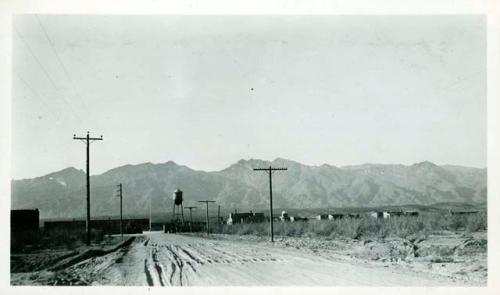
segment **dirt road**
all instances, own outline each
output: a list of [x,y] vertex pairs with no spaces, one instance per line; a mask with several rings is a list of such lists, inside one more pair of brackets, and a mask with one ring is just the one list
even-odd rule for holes
[[342,262],[323,258],[292,249],[286,249],[268,244],[213,240],[205,238],[170,234],[156,233],[137,237],[131,245],[114,253],[73,266],[71,272],[87,278],[94,285],[198,286],[222,286],[226,285],[239,286],[268,286],[275,285],[282,286],[293,285],[314,286],[318,285],[329,286],[418,286],[459,285],[446,279],[406,273],[388,268]]

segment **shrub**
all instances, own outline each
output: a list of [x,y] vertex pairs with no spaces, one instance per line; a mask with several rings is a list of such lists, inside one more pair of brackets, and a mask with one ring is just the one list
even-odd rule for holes
[[487,216],[485,212],[480,212],[480,213],[469,216],[468,215],[466,226],[466,231],[470,233],[473,232],[483,231],[487,230]]
[[[355,239],[366,238],[379,238],[394,237],[407,238],[420,236],[427,237],[430,233],[447,230],[465,230],[472,232],[486,230],[487,226],[486,213],[481,213],[462,216],[455,216],[438,213],[422,213],[418,216],[398,216],[386,219],[376,219],[371,217],[351,218],[347,217],[342,219],[302,222],[274,222],[274,229],[275,235],[290,236],[328,237],[330,238],[343,237]],[[225,225],[221,226],[220,232],[227,234],[231,234],[246,235],[250,234],[259,236],[268,235],[269,231],[269,223],[254,223],[252,224],[243,224]]]

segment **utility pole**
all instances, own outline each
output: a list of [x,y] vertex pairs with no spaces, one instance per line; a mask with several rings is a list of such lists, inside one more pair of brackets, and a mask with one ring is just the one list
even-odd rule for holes
[[118,186],[118,193],[117,197],[121,198],[120,199],[120,233],[122,240],[123,238],[123,234],[122,219],[123,221],[122,214],[122,186],[121,182]]
[[91,236],[90,213],[90,158],[89,160],[90,152],[90,144],[94,141],[99,140],[103,140],[103,135],[99,138],[91,138],[88,131],[86,137],[76,137],[76,134],[74,134],[73,139],[76,140],[82,140],[85,144],[86,142],[86,171],[87,175],[86,176],[87,184],[86,189],[87,187],[87,197],[86,201],[87,205],[86,216],[87,214],[86,225],[86,233],[87,237],[86,242],[87,245],[90,245]]
[[270,201],[270,226],[271,242],[274,242],[273,220],[273,212],[272,193],[272,174],[274,171],[278,171],[289,170],[286,168],[274,168],[270,166],[267,168],[255,168],[252,170],[257,171],[265,171],[268,173],[269,177],[269,181]]
[[184,215],[183,206],[181,202],[181,212],[182,226],[184,227],[185,220],[184,219]]
[[220,211],[221,207],[222,206],[218,205],[218,212],[217,223],[220,224],[221,223],[220,220],[221,220],[220,217]]
[[197,201],[201,203],[206,203],[206,214],[207,230],[207,235],[209,235],[209,217],[208,204],[211,203],[215,203],[215,201],[205,200],[203,201]]
[[193,223],[192,216],[192,209],[198,208],[194,206],[190,206],[185,208],[189,209],[190,215],[190,232],[192,232],[192,221]]

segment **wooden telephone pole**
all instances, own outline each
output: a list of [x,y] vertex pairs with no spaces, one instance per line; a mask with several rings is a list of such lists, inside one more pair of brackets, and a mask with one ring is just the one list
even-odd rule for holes
[[99,138],[91,138],[88,131],[86,137],[76,137],[76,135],[72,136],[74,140],[79,140],[83,141],[86,145],[86,173],[87,186],[86,184],[87,190],[87,197],[86,201],[87,205],[86,211],[87,215],[86,222],[86,245],[90,245],[91,236],[90,213],[90,162],[89,158],[90,154],[90,144],[94,141],[99,140],[103,140],[103,135]]
[[215,201],[205,200],[203,201],[197,201],[201,203],[206,203],[206,214],[207,230],[207,234],[208,236],[210,232],[209,229],[209,217],[208,204],[211,203],[215,203]]
[[123,229],[122,222],[123,218],[122,213],[122,186],[121,182],[118,186],[118,193],[117,197],[121,198],[120,199],[120,233],[122,240],[123,238]]
[[192,232],[192,221],[193,223],[192,216],[192,209],[198,208],[194,206],[189,206],[185,208],[189,209],[190,217],[190,232]]
[[270,205],[270,226],[271,242],[274,242],[273,220],[273,212],[272,193],[272,174],[274,171],[278,171],[289,170],[286,168],[274,168],[270,166],[267,168],[255,168],[252,170],[257,171],[265,171],[268,173],[269,177]]

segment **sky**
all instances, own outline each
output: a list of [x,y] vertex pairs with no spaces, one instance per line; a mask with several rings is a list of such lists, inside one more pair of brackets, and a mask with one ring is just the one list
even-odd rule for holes
[[241,159],[265,159],[286,158],[310,165],[328,164],[337,166],[370,163],[397,163],[410,165],[421,161],[486,168],[486,29],[484,17],[475,15],[445,16],[116,16],[96,15],[17,15],[13,22],[12,173],[14,179],[36,177],[72,166],[85,170],[85,143],[72,139],[73,135],[103,136],[104,140],[91,143],[91,174],[98,174],[121,165],[172,161],[198,170],[213,171],[223,169]]

